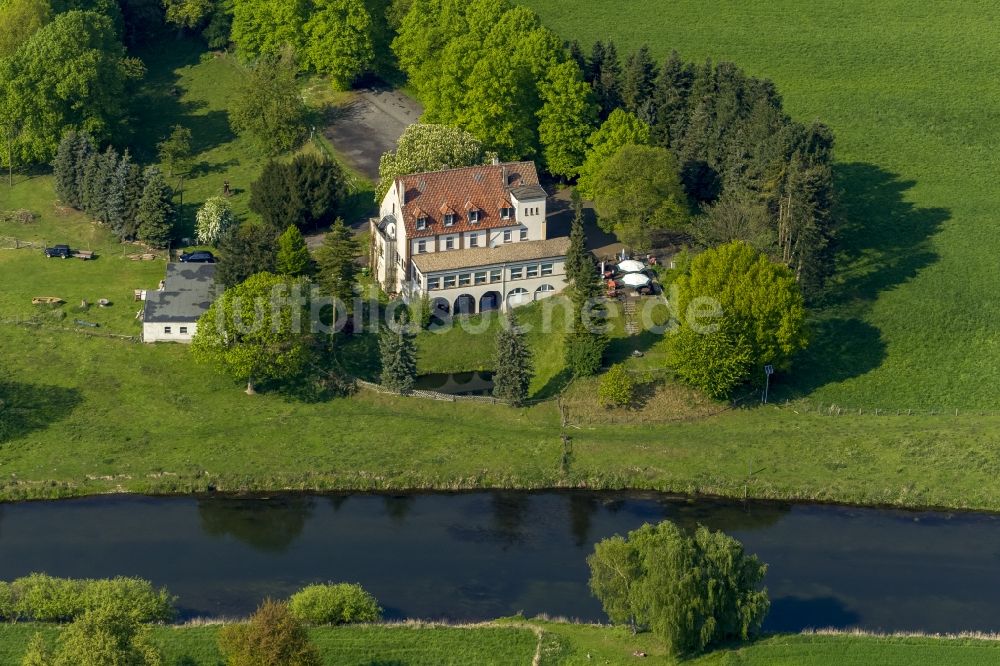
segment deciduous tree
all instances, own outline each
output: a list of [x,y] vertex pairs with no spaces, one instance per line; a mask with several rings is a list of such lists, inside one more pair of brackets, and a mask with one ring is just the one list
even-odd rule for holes
[[158,154],[161,162],[167,169],[169,176],[173,176],[175,171],[183,174],[190,168],[193,155],[191,143],[192,135],[190,129],[180,125],[174,125],[170,135],[163,141],[157,144]]
[[260,58],[250,70],[238,92],[233,98],[228,110],[230,126],[235,133],[246,138],[263,154],[274,155],[289,150],[299,144],[305,136],[306,126],[306,111],[295,77],[295,67],[290,57],[269,56]]
[[299,53],[303,52],[305,36],[304,27],[310,5],[304,0],[234,0],[231,37],[240,55],[250,61],[254,61],[264,56],[274,59],[287,52]]
[[307,63],[316,71],[327,76],[335,88],[343,90],[349,88],[352,82],[372,67],[375,57],[373,41],[373,20],[362,0],[313,0],[309,17],[304,27],[308,39],[305,49]]
[[149,627],[141,624],[133,617],[111,606],[104,606],[86,612],[60,633],[59,644],[53,655],[52,666],[106,666],[110,664],[120,664],[132,666],[160,666],[163,662],[162,656],[152,640]]
[[[761,381],[765,364],[788,369],[794,354],[804,348],[808,341],[802,293],[791,270],[786,266],[771,261],[761,253],[742,241],[735,241],[706,251],[694,258],[689,273],[676,279],[675,315],[680,317],[679,331],[671,342],[671,361],[679,377],[715,396],[727,395],[745,380]],[[696,317],[699,306],[705,308],[704,317]]]
[[318,650],[309,638],[306,628],[290,611],[287,604],[268,599],[264,601],[246,624],[229,624],[219,632],[219,648],[226,658],[227,666],[319,666],[322,662]]
[[550,173],[567,178],[575,177],[585,159],[588,146],[587,140],[593,133],[597,125],[597,109],[590,87],[582,78],[582,73],[574,61],[568,61],[552,67],[545,82],[539,87],[543,104],[539,112],[539,138],[546,167]]
[[256,273],[242,283],[224,291],[200,319],[192,344],[192,352],[199,361],[215,365],[220,371],[246,384],[248,394],[254,394],[256,384],[269,380],[284,380],[299,373],[308,359],[309,348],[306,341],[308,318],[308,291],[305,285],[271,273]]
[[585,197],[593,198],[592,188],[593,180],[606,161],[610,159],[619,149],[627,145],[648,145],[650,138],[650,127],[635,115],[621,109],[615,109],[596,131],[587,139],[589,146],[585,161],[580,169],[580,175],[576,189]]
[[236,222],[229,200],[219,195],[206,200],[196,213],[196,236],[199,243],[204,244],[215,245],[228,228],[232,227]]
[[633,628],[646,627],[665,643],[668,651],[675,656],[695,654],[714,644],[751,638],[758,632],[769,607],[767,592],[759,587],[767,568],[755,555],[747,555],[738,541],[724,534],[699,527],[691,536],[668,520],[656,525],[646,525],[629,533],[626,540],[617,535],[599,542],[588,561],[591,571],[590,588],[614,623],[629,623]]
[[47,0],[5,0],[0,6],[0,58],[11,57],[39,29],[51,20],[53,13],[51,3]]
[[380,202],[396,178],[407,174],[471,166],[483,163],[489,157],[482,144],[476,137],[461,128],[443,125],[417,123],[407,127],[399,139],[395,150],[382,154],[379,166],[379,181],[376,188],[376,200]]
[[616,235],[624,244],[636,249],[650,248],[652,232],[662,230],[679,230],[687,223],[689,214],[687,199],[679,179],[676,161],[667,149],[651,146],[625,145],[603,164],[591,182],[590,187],[601,228]]

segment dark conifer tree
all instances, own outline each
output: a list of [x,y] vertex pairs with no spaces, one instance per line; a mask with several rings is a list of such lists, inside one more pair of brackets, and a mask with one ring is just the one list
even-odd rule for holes
[[80,134],[71,129],[64,133],[58,147],[56,155],[52,164],[55,190],[57,198],[65,205],[75,208],[81,207],[79,185],[77,175],[76,160],[78,152],[78,145],[81,140]]
[[639,116],[648,122],[652,122],[652,103],[658,71],[657,67],[650,53],[648,46],[643,45],[638,51],[630,55],[626,64],[622,82],[622,101],[625,109]]
[[404,312],[395,326],[395,330],[389,326],[383,326],[379,335],[379,345],[382,368],[381,373],[381,382],[383,386],[403,394],[407,394],[412,390],[416,376],[416,350],[413,336],[409,329],[408,315]]
[[679,138],[683,136],[688,114],[688,103],[694,78],[694,69],[692,65],[683,61],[675,49],[661,69],[657,80],[653,98],[654,116],[652,124],[652,137],[655,144],[676,151],[676,144]]
[[509,310],[504,324],[497,334],[494,358],[493,391],[494,397],[506,401],[513,406],[521,406],[527,400],[531,377],[533,373],[531,352],[527,345],[513,310]]
[[172,238],[174,229],[174,210],[172,202],[173,192],[160,171],[157,167],[148,167],[144,173],[144,185],[141,198],[137,208],[135,220],[137,227],[137,234],[140,240],[154,247],[165,247]]
[[251,222],[233,226],[224,233],[219,242],[218,247],[221,255],[216,271],[216,281],[228,288],[241,283],[258,272],[276,272],[277,232],[267,224]]
[[590,376],[597,373],[602,365],[603,355],[608,343],[606,335],[600,330],[604,323],[603,318],[604,309],[600,300],[603,286],[594,264],[592,255],[586,248],[586,238],[583,228],[582,205],[578,197],[574,197],[575,216],[571,226],[570,247],[567,252],[566,269],[569,296],[571,300],[573,312],[572,322],[566,337],[565,351],[567,367],[575,377]]
[[609,41],[603,48],[603,58],[594,83],[595,97],[600,108],[600,116],[602,120],[606,119],[614,109],[622,105],[621,91],[622,79],[622,69],[616,47],[613,42]]

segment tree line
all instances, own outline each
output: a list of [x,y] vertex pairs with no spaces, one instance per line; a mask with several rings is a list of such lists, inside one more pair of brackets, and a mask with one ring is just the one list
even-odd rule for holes
[[85,212],[99,222],[107,226],[116,237],[123,241],[139,240],[155,247],[165,247],[173,236],[174,220],[173,192],[158,168],[154,166],[142,168],[135,162],[126,148],[121,154],[110,145],[103,152],[97,149],[93,138],[89,134],[70,130],[63,135],[53,162],[53,172],[56,195],[63,204]]

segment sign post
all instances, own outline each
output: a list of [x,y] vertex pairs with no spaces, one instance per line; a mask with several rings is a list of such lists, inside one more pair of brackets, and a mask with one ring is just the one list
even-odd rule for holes
[[766,404],[767,403],[770,377],[774,372],[774,366],[769,364],[764,366],[765,380],[765,387],[762,398],[762,402]]

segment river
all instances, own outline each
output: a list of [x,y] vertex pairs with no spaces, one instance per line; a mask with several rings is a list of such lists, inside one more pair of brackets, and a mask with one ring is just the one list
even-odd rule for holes
[[773,606],[764,628],[776,632],[825,627],[944,632],[1000,629],[1000,515],[969,513],[917,512],[810,505],[691,500],[648,493],[516,492],[396,495],[283,495],[271,498],[108,496],[51,502],[0,504],[0,579],[8,580],[34,571],[73,577],[141,576],[176,593],[183,617],[247,615],[266,596],[285,597],[305,584],[330,580],[359,582],[377,596],[390,618],[411,617],[458,620],[486,619],[521,612],[603,620],[601,608],[588,592],[586,558],[597,540],[666,518],[691,526],[700,523],[735,536],[770,566],[766,580]]

